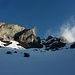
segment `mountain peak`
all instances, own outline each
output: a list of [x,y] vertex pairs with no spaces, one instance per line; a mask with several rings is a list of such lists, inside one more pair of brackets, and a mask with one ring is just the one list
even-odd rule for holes
[[[22,27],[16,24],[7,24],[3,22],[0,22],[0,39],[1,41],[10,41],[10,40],[13,40],[13,41],[19,41],[19,42],[22,42],[23,41],[23,42],[33,42],[35,40],[35,37],[32,36],[36,36],[35,29],[33,28],[32,29],[26,29],[25,27]],[[23,40],[21,41],[21,40]]]

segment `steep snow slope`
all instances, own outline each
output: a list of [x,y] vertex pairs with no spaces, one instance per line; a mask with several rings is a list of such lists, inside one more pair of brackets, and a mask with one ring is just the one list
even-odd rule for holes
[[[33,49],[24,50],[20,49],[22,50],[19,49],[19,50],[8,48],[0,48],[0,75],[75,75],[75,49],[67,49],[67,50],[65,49],[57,51],[52,51],[54,52],[50,51],[45,51],[41,50],[43,51],[40,50],[36,51],[38,50],[31,48]],[[24,57],[23,54],[25,53],[29,53],[30,55],[30,57],[28,58]],[[7,54],[6,55],[7,51],[11,51],[13,53],[11,54]],[[17,53],[14,53],[14,51],[17,51]]]

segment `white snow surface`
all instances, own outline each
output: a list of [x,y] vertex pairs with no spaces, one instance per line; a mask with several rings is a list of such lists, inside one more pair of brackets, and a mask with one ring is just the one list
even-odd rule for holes
[[18,42],[14,41],[9,41],[13,43],[11,44],[10,44],[7,46],[6,47],[14,48],[19,49],[21,48],[22,50],[23,47],[16,44],[20,44]]
[[[28,49],[23,50],[25,49],[14,49],[7,47],[2,47],[4,48],[0,48],[0,75],[75,75],[75,49],[72,49],[68,48],[70,49],[66,49],[64,48],[63,50],[53,51],[45,51],[43,47],[43,49],[38,49],[38,51],[34,51],[36,50],[34,48]],[[27,58],[22,55],[25,53],[29,53],[30,55],[31,56]],[[7,54],[6,55],[7,51],[11,51],[13,53],[11,54]],[[14,53],[14,51],[17,51],[17,53]]]
[[13,48],[18,49],[23,49],[23,47],[19,45],[16,45],[20,43],[16,41],[9,41],[13,43],[6,46],[3,45],[5,44],[7,44],[1,41],[0,42],[0,46],[5,47]]
[[4,47],[4,45],[5,43],[0,41],[0,46]]

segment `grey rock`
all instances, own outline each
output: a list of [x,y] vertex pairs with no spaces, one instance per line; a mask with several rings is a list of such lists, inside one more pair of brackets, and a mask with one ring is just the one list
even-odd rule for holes
[[36,39],[36,35],[34,27],[33,29],[27,29],[23,27],[19,26],[16,24],[5,24],[4,22],[0,22],[0,40],[3,41],[7,41],[14,40],[20,42],[26,42],[27,43],[32,42]]
[[4,24],[0,23],[0,38],[4,40],[3,41],[15,40],[14,39],[14,35],[19,32],[25,29],[24,27],[21,27],[15,24],[8,24],[2,23]]
[[29,42],[27,43],[33,42],[36,38],[35,29],[33,28],[34,29],[30,29],[25,32],[21,35],[19,37],[19,42]]

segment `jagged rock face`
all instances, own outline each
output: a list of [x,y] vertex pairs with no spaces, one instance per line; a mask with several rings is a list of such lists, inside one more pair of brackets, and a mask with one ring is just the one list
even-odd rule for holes
[[15,39],[13,38],[15,34],[25,29],[24,27],[21,27],[17,25],[11,24],[1,24],[0,27],[0,39],[1,37],[4,41],[13,40]]
[[34,41],[36,37],[35,30],[36,29],[30,29],[25,32],[20,36],[19,37],[19,42],[23,42],[27,41],[29,43]]
[[58,49],[63,47],[67,44],[62,41],[61,40],[61,39],[55,37],[49,36],[48,37],[43,44],[46,48],[46,50],[57,50],[55,49],[59,50]]
[[32,29],[24,29],[24,30],[20,32],[15,34],[14,39],[18,41],[19,42],[24,42],[28,43],[33,42],[36,38],[35,29],[34,28]]
[[26,43],[33,42],[34,41],[36,34],[35,33],[35,29],[26,29],[23,27],[19,26],[15,24],[7,24],[0,22],[0,40],[4,41],[8,41],[13,40],[21,42],[28,42]]

